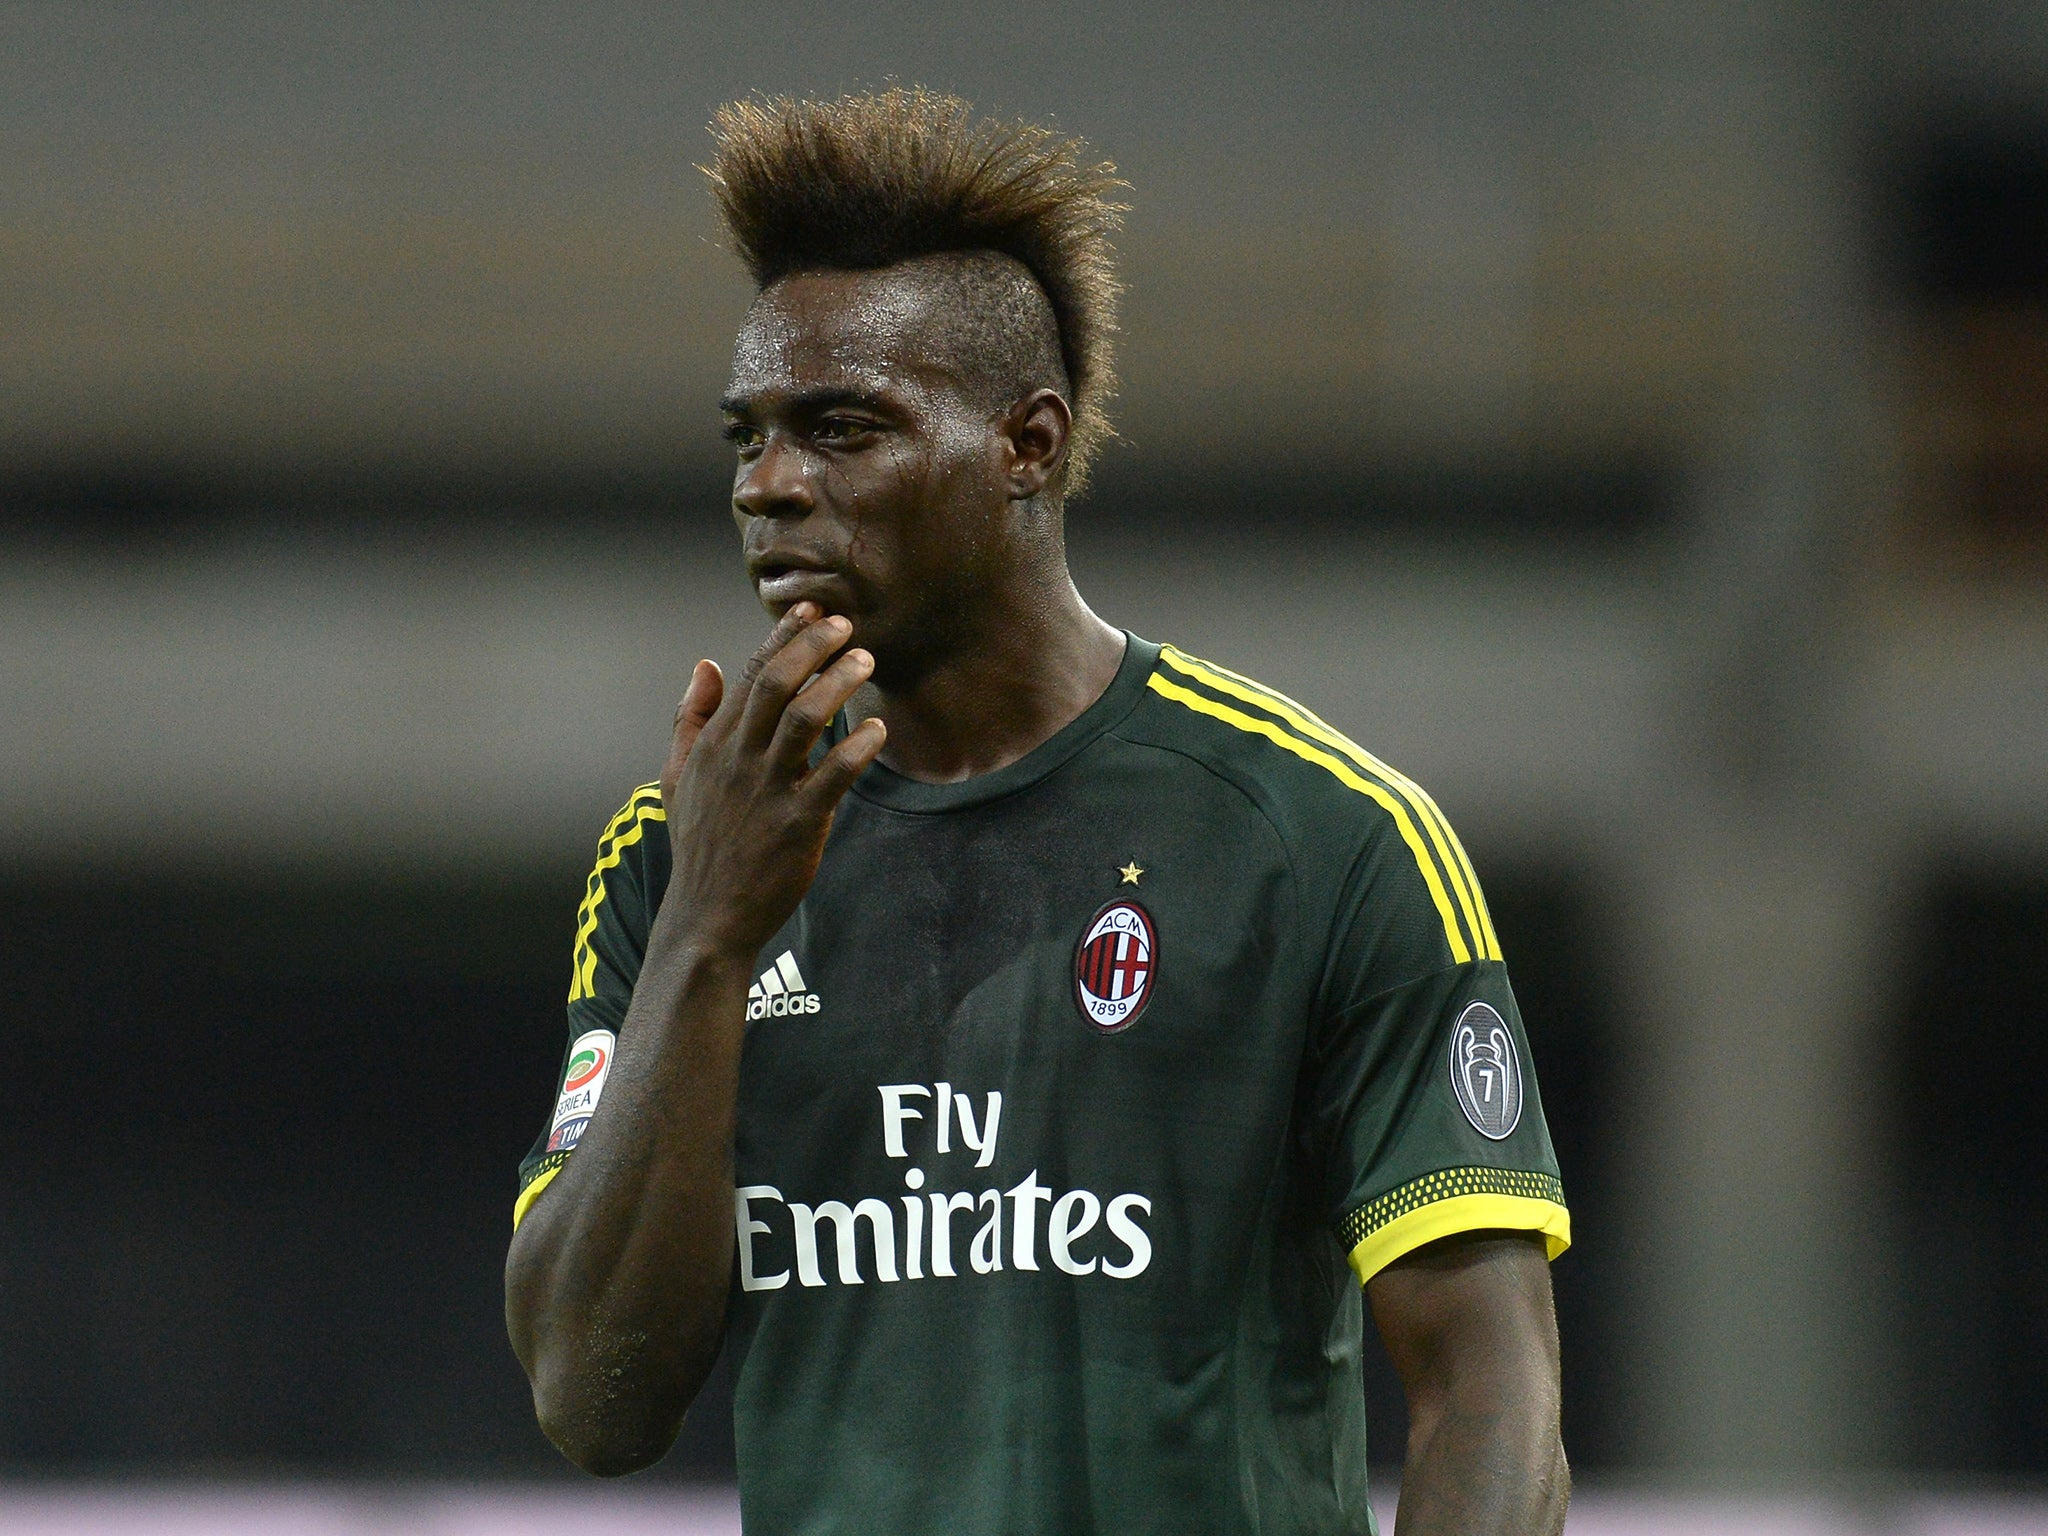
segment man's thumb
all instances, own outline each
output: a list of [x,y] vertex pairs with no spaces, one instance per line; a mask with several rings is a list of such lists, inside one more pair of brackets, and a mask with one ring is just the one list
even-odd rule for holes
[[715,663],[707,659],[696,664],[685,692],[676,709],[671,750],[661,780],[664,803],[672,799],[675,785],[691,747],[718,707],[724,692],[722,673]]

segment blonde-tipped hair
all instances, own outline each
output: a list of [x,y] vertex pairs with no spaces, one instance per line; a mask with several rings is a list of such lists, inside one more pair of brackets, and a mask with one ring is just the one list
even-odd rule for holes
[[[1119,293],[1111,241],[1125,208],[1113,199],[1126,185],[1108,162],[1090,162],[1083,142],[1032,124],[978,120],[964,99],[921,89],[895,88],[822,101],[772,97],[722,106],[711,123],[717,150],[705,171],[736,253],[760,288],[803,270],[876,270],[919,258],[990,253],[1020,265],[1049,305],[1072,422],[1063,490],[1081,490],[1094,452],[1113,434],[1105,406],[1114,393],[1113,342]],[[1015,340],[1015,314],[987,331],[992,346]]]

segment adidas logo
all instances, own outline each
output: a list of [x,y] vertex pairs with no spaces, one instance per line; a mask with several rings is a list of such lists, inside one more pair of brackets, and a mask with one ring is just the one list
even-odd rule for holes
[[792,952],[786,951],[759,978],[749,989],[746,1018],[750,1021],[771,1017],[816,1013],[821,1009],[821,998],[807,987]]

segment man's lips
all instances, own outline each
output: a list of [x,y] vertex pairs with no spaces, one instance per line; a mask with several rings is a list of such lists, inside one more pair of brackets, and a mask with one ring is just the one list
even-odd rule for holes
[[758,594],[765,603],[787,606],[807,597],[817,599],[829,592],[844,590],[838,572],[830,568],[810,563],[767,559],[754,563],[754,578]]

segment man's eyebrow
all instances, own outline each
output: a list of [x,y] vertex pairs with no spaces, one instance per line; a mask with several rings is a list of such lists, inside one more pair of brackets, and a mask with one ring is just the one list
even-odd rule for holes
[[[778,408],[789,413],[815,413],[843,405],[881,406],[882,402],[872,394],[854,389],[841,387],[812,390],[774,397]],[[719,410],[726,415],[743,416],[751,414],[757,407],[760,396],[726,394],[718,403]]]

